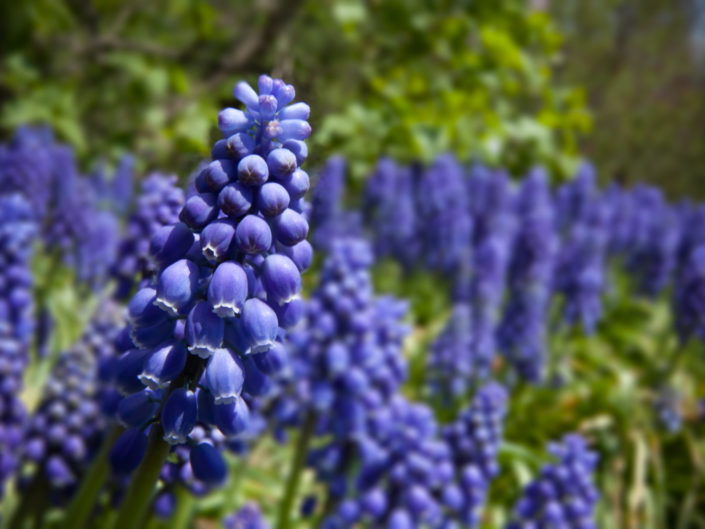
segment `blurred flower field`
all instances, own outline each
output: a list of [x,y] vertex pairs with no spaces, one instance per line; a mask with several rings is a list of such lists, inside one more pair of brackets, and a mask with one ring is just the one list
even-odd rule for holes
[[[130,119],[100,137],[97,122],[120,114],[124,100],[91,121],[82,116],[111,91],[91,100],[73,117],[46,114],[35,106],[44,88],[34,85],[25,98],[0,104],[6,135],[0,150],[0,528],[268,529],[313,528],[465,529],[687,529],[705,527],[705,204],[642,179],[613,178],[581,152],[573,136],[588,120],[574,91],[553,86],[550,67],[561,47],[550,17],[538,4],[509,1],[496,8],[452,6],[438,14],[416,0],[413,6],[382,2],[375,18],[364,3],[337,2],[331,12],[319,5],[247,6],[260,15],[221,72],[192,93],[185,80],[204,68],[161,48],[171,27],[187,27],[188,14],[200,16],[200,28],[182,38],[207,54],[228,45],[226,34],[208,35],[232,13],[216,2],[200,8],[170,5],[152,41],[144,37],[153,13],[100,3],[86,13],[67,3],[62,24],[81,28],[119,13],[131,42],[99,30],[95,58],[120,48],[183,66],[182,104],[145,91],[133,107],[169,105],[175,129],[152,116],[129,142]],[[319,91],[321,80],[303,74],[326,46],[303,38],[268,75],[255,57],[269,49],[261,39],[279,25],[275,49],[291,43],[291,31],[319,23],[333,51],[346,58],[363,49],[371,64],[337,82],[338,95]],[[10,93],[28,72],[21,67],[62,32],[24,7],[16,16],[16,31],[33,24],[44,28],[36,48],[9,55]],[[66,90],[95,67],[79,52]],[[438,57],[444,59],[438,78],[420,73]],[[74,33],[74,52],[87,35]],[[336,97],[357,101],[336,108]],[[335,37],[331,20],[345,30]]]

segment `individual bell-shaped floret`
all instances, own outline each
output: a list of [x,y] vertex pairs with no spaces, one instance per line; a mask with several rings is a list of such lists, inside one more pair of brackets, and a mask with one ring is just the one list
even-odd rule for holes
[[138,378],[144,385],[153,389],[159,389],[164,388],[182,372],[185,366],[187,358],[187,350],[182,340],[175,343],[168,343],[161,346],[149,353],[144,362],[142,371]]
[[255,215],[246,215],[239,223],[236,230],[236,239],[238,247],[244,253],[253,255],[265,252],[271,247],[272,241],[272,234],[269,226],[265,220]]
[[265,259],[262,269],[262,282],[267,294],[267,298],[270,302],[282,304],[289,302],[297,296],[301,289],[301,276],[297,267],[293,261],[284,255],[272,254]]
[[229,107],[220,111],[218,115],[218,126],[225,137],[231,136],[233,134],[245,131],[252,125],[251,119],[241,110]]
[[203,301],[196,304],[189,313],[186,321],[185,332],[185,336],[189,352],[202,358],[209,358],[216,350],[222,346],[224,335],[224,322],[218,315],[214,313],[209,303]]
[[239,182],[235,182],[225,186],[218,195],[217,203],[221,211],[233,219],[239,218],[246,214],[252,207],[253,195],[252,188],[246,186]]
[[283,147],[291,151],[295,155],[298,165],[300,165],[307,159],[308,155],[308,149],[307,145],[304,141],[292,139],[288,139],[283,143]]
[[292,246],[288,246],[281,244],[277,245],[277,250],[281,253],[289,257],[296,265],[301,272],[307,270],[310,266],[313,260],[313,249],[311,245],[307,240],[304,240]]
[[239,132],[228,137],[226,144],[227,153],[233,158],[240,159],[250,154],[254,151],[256,146],[255,141],[250,135],[244,132]]
[[138,377],[142,371],[144,362],[150,351],[143,349],[131,349],[120,356],[115,363],[115,384],[119,391],[126,394],[130,394],[142,390],[144,387]]
[[285,178],[292,174],[297,168],[296,156],[292,151],[282,148],[271,150],[267,156],[267,165],[271,174],[275,178],[278,180]]
[[248,294],[248,280],[247,275],[242,266],[237,263],[228,261],[220,264],[215,270],[208,286],[207,295],[207,300],[211,307],[213,312],[222,318],[236,317],[241,311]]
[[272,227],[277,240],[282,244],[286,246],[292,246],[304,240],[307,236],[309,227],[307,222],[303,216],[292,209],[288,208],[278,216],[272,219]]
[[278,330],[278,320],[274,311],[264,302],[257,298],[250,298],[245,303],[241,318],[241,323],[243,331],[248,343],[250,353],[257,353],[266,351],[272,346],[276,339]]
[[292,201],[299,199],[304,196],[309,189],[310,185],[310,179],[307,173],[301,169],[296,169],[293,173],[280,181],[290,197]]
[[237,167],[238,181],[244,185],[253,187],[260,186],[266,182],[269,176],[269,169],[266,161],[261,156],[254,154],[245,157],[239,162]]
[[111,450],[109,459],[113,472],[118,475],[127,475],[134,471],[140,463],[145,453],[147,445],[147,436],[144,430],[135,428],[124,431],[116,441]]
[[272,388],[272,382],[270,378],[264,375],[257,367],[253,359],[253,355],[258,353],[254,353],[243,358],[243,363],[245,374],[245,382],[243,386],[244,393],[254,397],[263,396],[267,395]]
[[244,379],[244,375],[243,370],[239,362],[233,354],[226,348],[220,348],[215,351],[209,360],[204,373],[204,385],[208,389],[214,400],[215,405],[222,405],[234,402],[239,396],[242,390]]
[[309,137],[311,133],[311,127],[307,121],[300,119],[289,119],[281,121],[275,121],[269,122],[265,128],[265,135],[270,138],[276,138],[279,142],[284,142],[290,139],[303,140]]
[[208,189],[214,193],[218,193],[225,185],[234,180],[236,172],[236,166],[231,160],[225,159],[220,159],[209,163],[203,171],[205,183],[208,187]]
[[162,267],[167,266],[175,261],[184,257],[193,244],[194,236],[190,229],[183,223],[180,222],[172,225],[160,227],[154,234],[150,242],[149,252],[156,264]]
[[274,310],[277,316],[279,326],[284,329],[290,329],[296,326],[302,319],[305,313],[305,302],[298,296],[285,303],[274,305]]
[[253,354],[252,359],[259,370],[266,375],[273,375],[281,371],[282,368],[286,365],[288,356],[286,348],[281,342],[275,342],[270,349],[264,352]]
[[194,230],[199,231],[218,216],[217,195],[212,193],[202,193],[190,197],[186,202],[179,216],[181,221]]
[[259,96],[246,81],[240,81],[234,86],[233,93],[234,97],[243,103],[250,110],[256,110],[259,106]]
[[274,217],[282,213],[289,206],[290,200],[289,192],[281,184],[274,182],[267,182],[260,188],[257,199],[257,206],[262,214],[269,217]]
[[214,413],[215,423],[219,430],[227,437],[233,437],[242,433],[246,430],[249,423],[249,410],[244,400],[239,396],[228,404],[214,405]]
[[300,102],[293,104],[286,107],[281,110],[277,118],[282,121],[287,120],[307,120],[310,116],[310,109],[309,105],[303,102]]
[[157,285],[157,296],[155,303],[172,316],[183,315],[190,309],[198,287],[199,270],[197,265],[188,259],[182,259],[172,264],[162,271],[159,277]]
[[231,256],[234,245],[235,227],[231,221],[221,219],[213,222],[206,226],[201,233],[200,240],[201,250],[204,257],[209,261],[213,263],[221,261]]
[[128,320],[132,325],[141,326],[150,326],[165,320],[167,316],[155,303],[157,295],[156,290],[150,287],[146,287],[137,291],[128,304],[127,309],[127,316]]
[[216,486],[221,484],[227,479],[227,466],[223,457],[219,450],[209,443],[203,442],[191,448],[190,453],[190,463],[194,476],[199,480],[209,486]]
[[273,79],[272,93],[276,98],[279,108],[282,109],[292,101],[295,97],[295,89],[293,85],[287,84],[282,79]]
[[176,322],[168,317],[160,321],[148,326],[131,326],[129,335],[134,345],[143,348],[150,348],[155,347],[173,336]]
[[197,416],[197,400],[194,392],[184,388],[177,388],[168,396],[163,406],[161,414],[161,423],[164,433],[164,440],[168,443],[173,445],[185,443],[188,436],[196,424]]
[[272,95],[263,94],[259,96],[259,111],[260,119],[264,121],[268,121],[272,119],[276,113],[277,107],[277,102],[276,98]]
[[158,396],[151,390],[145,389],[141,391],[128,396],[121,400],[117,409],[117,417],[119,422],[124,426],[130,428],[137,428],[142,426],[155,416],[159,408],[159,403]]

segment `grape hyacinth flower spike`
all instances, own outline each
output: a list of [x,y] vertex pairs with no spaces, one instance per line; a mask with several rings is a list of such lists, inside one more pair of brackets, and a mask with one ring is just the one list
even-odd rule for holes
[[26,414],[24,406],[19,397],[22,387],[24,370],[28,360],[28,353],[34,330],[34,315],[32,299],[32,278],[30,262],[34,240],[38,234],[34,211],[29,202],[18,193],[0,196],[0,263],[3,273],[0,289],[0,381],[0,498],[3,492],[4,482],[16,470],[25,424]]
[[[115,296],[118,299],[125,299],[131,294],[137,280],[150,279],[155,271],[155,266],[164,259],[156,249],[169,243],[173,245],[183,240],[183,244],[189,247],[192,241],[190,231],[173,228],[178,220],[178,214],[185,200],[183,191],[177,187],[177,180],[175,176],[167,176],[157,173],[152,173],[142,182],[140,194],[137,198],[133,211],[128,219],[124,234],[118,245],[117,258],[111,268],[111,274],[117,281]],[[159,231],[160,236],[151,251],[154,257],[150,257],[150,240]]]
[[521,529],[527,527],[551,527],[593,529],[597,527],[594,520],[594,509],[599,497],[593,481],[593,475],[598,459],[597,454],[589,449],[585,440],[578,434],[568,434],[558,443],[550,444],[548,451],[558,461],[545,465],[541,470],[539,476],[527,485],[515,507],[513,517],[504,529]]
[[[186,200],[176,225],[159,228],[152,238],[150,250],[158,266],[153,284],[143,286],[130,302],[129,333],[134,346],[117,360],[117,377],[126,393],[135,393],[156,385],[162,393],[160,404],[145,423],[127,430],[124,437],[142,439],[134,433],[150,427],[148,450],[127,494],[115,526],[127,526],[145,507],[143,493],[150,493],[168,449],[162,438],[176,449],[185,445],[195,477],[214,484],[225,479],[223,457],[213,440],[197,441],[193,433],[203,427],[234,443],[247,429],[249,415],[244,396],[256,396],[268,390],[267,376],[257,366],[267,366],[270,375],[274,366],[281,366],[281,361],[266,361],[269,354],[277,355],[276,348],[285,328],[297,324],[302,272],[310,263],[304,196],[308,188],[308,175],[299,167],[307,157],[306,139],[310,133],[308,104],[294,102],[294,87],[264,75],[259,78],[258,92],[245,82],[236,83],[233,95],[245,105],[245,109],[227,108],[218,113],[218,125],[224,137],[213,145],[211,162],[194,178],[195,193]],[[183,365],[163,350],[188,351]],[[120,463],[120,453],[113,452],[113,463]]]
[[543,378],[546,350],[546,316],[552,292],[551,283],[559,241],[556,229],[554,206],[548,181],[548,175],[541,169],[533,169],[519,188],[517,200],[517,211],[519,226],[515,239],[508,271],[509,297],[498,332],[500,348],[521,377],[531,382],[538,382]]

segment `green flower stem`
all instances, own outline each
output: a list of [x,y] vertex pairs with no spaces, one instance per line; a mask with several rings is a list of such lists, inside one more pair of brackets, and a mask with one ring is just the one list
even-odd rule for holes
[[305,464],[308,449],[315,425],[315,413],[309,412],[306,417],[298,438],[288,477],[286,483],[283,497],[279,504],[279,508],[276,529],[288,529],[290,526],[290,517],[293,504],[296,496],[301,474]]
[[31,482],[27,490],[23,493],[22,498],[7,526],[8,529],[21,529],[25,524],[26,520],[31,514],[32,518],[45,510],[48,494],[48,481],[41,475],[41,471],[38,470]]
[[194,503],[194,497],[188,490],[181,486],[178,486],[176,492],[176,508],[167,526],[171,529],[187,529],[192,518]]
[[[163,430],[161,422],[155,422],[151,427],[145,453],[140,464],[134,473],[112,528],[121,529],[143,527],[139,524],[146,522],[149,517],[148,510],[151,504],[155,487],[164,463],[168,455],[170,447],[163,439]],[[160,417],[161,410],[174,389],[187,385],[193,390],[205,366],[205,362],[201,359],[194,355],[189,355],[185,368],[179,376],[170,385],[169,391],[164,395],[160,408],[155,417]]]
[[113,444],[124,430],[121,426],[115,424],[104,441],[99,452],[98,452],[66,512],[64,519],[64,526],[74,529],[81,529],[85,526],[109,472],[109,466],[108,457]]
[[162,440],[163,430],[160,423],[154,423],[149,435],[146,451],[139,466],[133,476],[117,517],[113,525],[114,529],[138,528],[151,503],[155,486],[169,451],[169,445]]

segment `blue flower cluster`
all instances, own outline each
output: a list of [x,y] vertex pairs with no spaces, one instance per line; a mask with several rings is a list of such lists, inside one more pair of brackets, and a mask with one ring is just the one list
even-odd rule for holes
[[453,276],[459,274],[464,266],[470,266],[472,258],[472,236],[473,224],[468,203],[468,195],[463,168],[453,155],[448,154],[437,157],[431,165],[421,176],[416,189],[419,220],[423,228],[420,234],[422,241],[422,251],[428,268]]
[[552,291],[551,282],[559,241],[555,227],[554,205],[545,171],[534,168],[521,184],[517,200],[519,226],[513,248],[509,269],[509,298],[498,333],[501,349],[513,366],[526,380],[537,381],[542,379],[546,350],[546,317]]
[[422,404],[412,403],[397,394],[387,405],[369,413],[369,434],[357,440],[356,450],[359,460],[352,480],[355,488],[352,496],[339,502],[333,514],[323,523],[323,527],[331,529],[353,527],[360,523],[376,527],[387,525],[394,528],[427,526],[439,528],[445,517],[445,508],[462,508],[463,495],[454,482],[454,472],[449,447],[439,438],[437,425],[431,409]]
[[505,527],[509,529],[540,528],[549,527],[559,529],[592,529],[596,527],[594,520],[594,508],[599,498],[592,477],[598,458],[597,454],[589,450],[584,439],[575,433],[564,436],[561,442],[549,445],[549,452],[557,461],[542,468],[539,476],[526,487],[521,498],[516,505],[513,518]]
[[223,529],[269,529],[269,525],[263,517],[258,505],[250,502],[243,505],[242,507],[232,514],[226,517],[223,522]]
[[[133,183],[135,175],[135,160],[130,154],[122,156],[116,168],[111,181],[108,187],[109,193],[108,198],[111,205],[111,209],[121,216],[125,215],[131,206],[133,198]],[[143,183],[143,193],[145,192]]]
[[7,477],[16,469],[18,452],[22,439],[26,416],[24,407],[19,397],[22,387],[24,370],[28,360],[28,352],[34,328],[32,288],[33,282],[30,267],[30,260],[35,239],[38,235],[34,208],[21,194],[13,193],[0,196],[0,267],[2,274],[0,281],[0,497]]
[[35,217],[41,223],[50,204],[54,178],[52,154],[54,147],[53,136],[48,128],[21,127],[16,132],[14,137],[8,145],[0,145],[0,188],[4,194],[16,192],[23,196],[30,202]]
[[151,278],[155,271],[155,266],[149,255],[150,241],[159,228],[178,223],[178,215],[185,201],[183,190],[178,187],[176,176],[169,176],[158,173],[149,174],[142,182],[140,195],[135,200],[134,209],[128,219],[125,230],[117,249],[117,257],[111,268],[111,273],[117,282],[115,296],[119,299],[125,299],[131,294],[137,281]]
[[463,525],[471,528],[479,525],[482,506],[485,502],[490,483],[500,471],[497,459],[503,435],[503,424],[507,411],[508,394],[502,386],[495,382],[489,382],[478,390],[470,404],[453,423],[444,427],[443,436],[450,447],[457,478],[463,486],[463,510],[458,513],[459,520]]
[[503,434],[503,422],[507,413],[508,397],[506,389],[497,382],[490,381],[478,390],[469,406],[461,412],[457,419],[451,424],[446,426],[443,431],[445,439],[451,447],[455,463],[458,468],[464,468],[469,465],[475,467],[484,479],[488,482],[498,474],[499,470],[497,462],[497,457]]
[[478,379],[477,364],[477,359],[474,354],[474,343],[472,309],[468,303],[458,303],[453,306],[452,312],[442,331],[430,345],[428,355],[428,379],[431,393],[439,397],[444,403],[449,404],[465,396],[473,380]]
[[121,157],[113,174],[110,178],[105,163],[102,159],[89,177],[91,183],[101,207],[109,210],[122,217],[127,213],[132,205],[133,193],[133,183],[135,175],[135,160],[132,155],[126,154]]
[[420,167],[401,167],[390,159],[384,158],[379,161],[375,170],[367,179],[363,199],[363,215],[366,223],[371,230],[375,255],[380,258],[389,257],[396,259],[407,269],[413,267],[418,259],[422,248],[419,232],[420,219],[417,212],[415,182],[420,171]]
[[399,395],[393,396],[388,405],[372,411],[368,414],[369,427],[366,435],[356,439],[355,453],[358,460],[351,480],[354,485],[353,493],[339,503],[323,525],[328,528],[345,528],[363,524],[375,527],[409,528],[420,527],[442,528],[459,524],[464,527],[477,527],[489,484],[498,471],[496,458],[502,431],[502,422],[506,409],[506,394],[500,385],[490,384],[479,391],[471,405],[454,424],[441,431],[436,423],[432,410],[423,404],[411,403]]
[[594,170],[587,164],[583,164],[575,179],[559,187],[556,200],[559,228],[563,233],[561,248],[557,257],[554,287],[564,298],[564,320],[571,324],[580,323],[585,333],[592,334],[602,314],[602,298],[606,283],[606,258],[610,237],[610,228],[612,211],[609,201],[604,199],[596,188]]
[[705,340],[705,232],[702,228],[705,224],[705,206],[701,206],[687,210],[682,216],[683,235],[681,240],[677,258],[677,267],[673,289],[673,310],[675,318],[675,326],[682,345],[686,343],[691,336],[695,335],[701,340]]
[[242,393],[256,396],[268,390],[268,376],[279,371],[283,362],[283,346],[279,341],[283,330],[296,324],[302,315],[301,272],[311,263],[312,251],[306,237],[309,225],[302,214],[309,177],[299,166],[308,155],[305,141],[311,130],[308,123],[309,107],[304,103],[290,104],[294,97],[294,88],[275,78],[259,77],[259,94],[243,81],[235,85],[234,94],[246,107],[245,111],[227,107],[218,115],[218,124],[224,138],[213,145],[213,159],[194,180],[197,193],[186,201],[176,224],[160,227],[152,238],[149,251],[158,269],[154,282],[139,289],[128,305],[129,334],[133,347],[116,360],[117,387],[124,393],[122,421],[130,427],[113,446],[112,466],[125,472],[137,467],[146,449],[146,431],[155,427],[170,446],[188,445],[190,465],[195,478],[209,486],[224,482],[227,468],[219,450],[210,441],[198,439],[194,432],[199,423],[218,430],[227,439],[235,439],[247,429],[249,412]]
[[[174,446],[170,454],[169,460],[163,466],[160,475],[159,491],[154,501],[154,512],[159,518],[166,519],[172,515],[176,507],[177,497],[174,490],[181,486],[195,496],[201,496],[212,490],[219,482],[205,482],[197,478],[194,474],[194,469],[191,463],[190,447],[185,444]],[[219,451],[223,450],[225,437],[218,429],[210,428],[207,424],[197,423],[190,432],[189,437],[192,444],[207,444]]]
[[660,293],[667,285],[671,278],[675,265],[681,230],[680,217],[675,209],[667,203],[660,190],[652,187],[641,185],[632,190],[633,199],[637,205],[633,221],[633,239],[627,254],[627,268],[635,275],[637,290],[642,294],[653,297]]
[[476,365],[475,370],[478,376],[483,378],[488,375],[497,346],[496,341],[497,327],[504,299],[506,277],[516,228],[515,203],[516,198],[507,173],[500,171],[492,172],[479,165],[474,165],[471,169],[467,182],[471,214],[473,219],[473,260],[471,282],[472,329],[473,335],[472,354]]
[[115,257],[118,240],[119,226],[116,218],[112,212],[99,209],[98,197],[92,181],[80,174],[72,151],[68,146],[58,145],[52,149],[52,164],[53,178],[52,207],[47,213],[43,237],[47,250],[58,254],[66,265],[75,270],[77,280],[95,288],[103,286]]
[[321,171],[317,182],[312,191],[311,211],[310,220],[313,231],[312,240],[316,248],[327,249],[336,238],[343,237],[359,236],[362,230],[361,225],[361,219],[358,212],[345,210],[342,203],[345,187],[346,163],[342,157],[335,156],[328,159]]
[[97,450],[103,438],[105,423],[97,398],[96,359],[88,341],[80,341],[71,349],[62,353],[43,390],[41,402],[30,418],[22,450],[22,460],[36,464],[32,479],[44,479],[49,486],[53,503],[62,503],[71,497],[88,464]]
[[61,354],[43,389],[40,403],[29,419],[22,445],[21,460],[33,464],[34,469],[31,475],[24,475],[22,482],[27,483],[29,479],[41,479],[48,483],[52,501],[56,503],[63,503],[70,498],[103,439],[108,423],[104,402],[115,403],[110,387],[105,385],[100,373],[101,363],[106,359],[115,357],[114,341],[122,323],[120,309],[109,300],[102,300],[97,311],[78,342],[70,349]]
[[633,226],[634,212],[637,206],[630,191],[613,182],[604,192],[604,200],[606,201],[611,212],[611,219],[609,232],[608,255],[611,259],[624,261],[628,250],[633,241],[634,233]]
[[381,405],[393,395],[406,376],[406,364],[400,353],[401,346],[408,329],[401,321],[407,310],[406,304],[390,297],[375,297],[369,271],[373,258],[371,247],[360,238],[334,240],[321,271],[319,285],[306,305],[304,318],[300,326],[291,332],[288,342],[291,360],[291,369],[284,379],[288,390],[273,401],[273,413],[277,422],[285,424],[301,424],[306,414],[313,413],[318,417],[318,433],[332,433],[339,438],[351,437],[363,431],[367,410]]
[[132,161],[130,157],[124,157],[110,183],[104,181],[104,177],[101,173],[91,176],[81,175],[71,148],[55,141],[50,130],[45,127],[23,127],[18,129],[12,141],[6,145],[0,145],[0,187],[4,193],[15,191],[23,195],[30,202],[47,251],[58,255],[66,265],[75,269],[77,279],[93,287],[102,287],[107,278],[109,269],[115,257],[119,226],[115,213],[120,213],[131,199],[132,187]]

